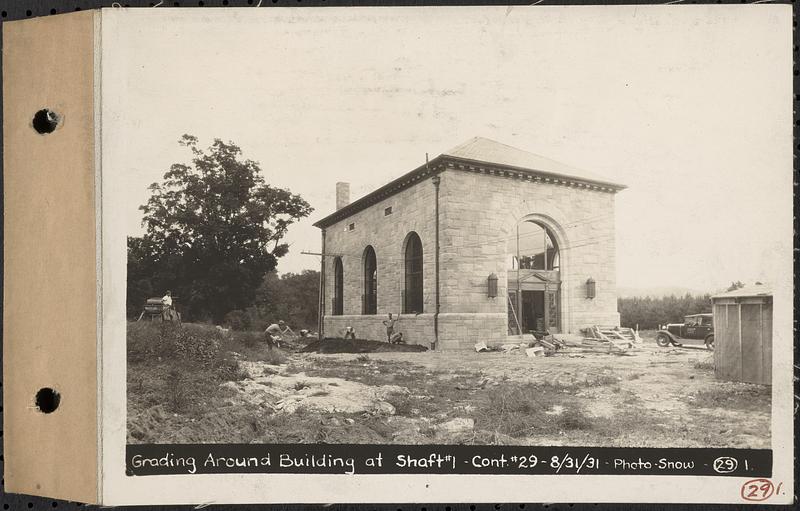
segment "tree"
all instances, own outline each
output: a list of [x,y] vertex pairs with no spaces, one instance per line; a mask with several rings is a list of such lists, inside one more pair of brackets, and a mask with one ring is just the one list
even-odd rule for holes
[[633,327],[637,325],[642,329],[654,329],[663,324],[674,322],[682,322],[686,315],[711,312],[711,295],[707,293],[702,295],[692,295],[688,293],[680,298],[674,295],[653,298],[652,296],[640,297],[618,298],[618,310],[620,314],[621,325],[627,327]]
[[184,315],[196,319],[210,319],[220,324],[227,312],[234,310],[242,310],[253,304],[256,290],[265,276],[276,268],[278,259],[288,253],[288,245],[282,242],[289,226],[296,221],[309,215],[312,209],[305,200],[287,190],[268,185],[261,176],[258,163],[241,157],[241,148],[216,138],[207,150],[198,149],[196,136],[184,135],[179,143],[191,150],[193,157],[190,164],[173,164],[160,183],[153,183],[149,188],[151,195],[146,204],[140,207],[146,232],[143,237],[128,239],[129,273],[129,289],[136,293],[172,291],[184,308]]
[[318,271],[310,270],[304,270],[301,274],[289,273],[284,274],[277,278],[266,278],[257,293],[257,303],[263,306],[265,312],[272,315],[270,321],[284,320],[293,327],[315,330],[318,328],[319,288],[320,275]]
[[235,330],[253,330],[262,331],[270,324],[282,319],[296,331],[303,328],[313,331],[318,328],[319,290],[320,275],[318,271],[312,270],[304,270],[301,274],[287,273],[280,276],[274,271],[267,274],[256,292],[256,296],[254,305],[244,310],[234,310],[225,315],[225,324]]

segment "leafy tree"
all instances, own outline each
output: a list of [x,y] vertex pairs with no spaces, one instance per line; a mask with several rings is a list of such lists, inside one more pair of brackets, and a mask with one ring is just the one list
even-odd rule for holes
[[304,270],[301,274],[287,273],[280,276],[275,272],[268,273],[256,292],[255,304],[245,310],[235,310],[228,313],[225,318],[225,323],[231,328],[238,330],[264,330],[266,326],[281,319],[287,322],[295,331],[304,328],[314,331],[318,328],[319,272],[311,270]]
[[284,319],[294,328],[306,328],[310,330],[318,330],[319,286],[320,275],[318,271],[306,270],[299,274],[288,273],[281,275],[280,279],[265,279],[264,285],[260,287],[258,301],[270,299],[270,304],[274,307],[273,320]]
[[305,200],[287,190],[271,186],[261,177],[258,162],[242,158],[241,148],[216,138],[207,150],[199,149],[197,137],[185,134],[179,143],[190,149],[193,156],[190,164],[173,164],[160,183],[153,183],[149,188],[151,195],[146,204],[140,207],[146,232],[143,237],[128,239],[129,275],[129,304],[133,293],[140,299],[131,306],[143,303],[143,292],[155,297],[169,288],[184,308],[184,316],[194,319],[210,319],[221,324],[226,313],[233,310],[242,310],[253,304],[257,288],[266,274],[275,270],[278,259],[288,253],[288,245],[282,242],[289,226],[296,221],[309,215],[312,209]]

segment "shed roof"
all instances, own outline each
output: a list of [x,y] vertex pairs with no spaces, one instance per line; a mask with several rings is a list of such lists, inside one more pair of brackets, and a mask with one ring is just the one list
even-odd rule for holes
[[770,285],[759,283],[750,285],[737,289],[712,296],[712,299],[722,298],[745,297],[772,296],[772,290]]
[[426,178],[443,170],[446,166],[452,168],[471,168],[483,165],[509,169],[515,177],[534,176],[549,181],[565,183],[585,183],[602,190],[613,192],[624,189],[625,185],[616,183],[596,174],[572,167],[524,150],[519,149],[482,137],[475,137],[432,159],[430,164],[424,164],[314,223],[316,227],[325,228]]

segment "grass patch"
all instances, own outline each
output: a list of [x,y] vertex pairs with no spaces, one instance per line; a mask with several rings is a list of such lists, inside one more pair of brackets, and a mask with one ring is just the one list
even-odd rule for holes
[[416,399],[407,394],[395,393],[388,396],[385,400],[395,408],[395,414],[402,416],[413,416],[418,409],[416,406]]
[[556,406],[561,406],[563,399],[552,385],[525,384],[511,387],[499,387],[486,391],[481,397],[477,412],[476,428],[516,438],[539,434],[550,434],[566,431],[591,429],[593,425],[592,420],[587,415],[582,405],[574,401],[558,413],[552,413]]
[[739,383],[721,383],[701,390],[694,394],[694,399],[689,401],[693,406],[703,408],[721,408],[744,411],[754,411],[763,409],[765,403],[769,404],[771,400],[771,388],[767,386]]
[[699,370],[714,371],[715,369],[713,360],[707,360],[701,361],[699,360],[695,362],[693,367]]
[[292,414],[273,414],[264,418],[261,427],[260,434],[252,441],[260,443],[312,443],[335,444],[385,443],[390,442],[395,429],[376,418],[365,419],[359,416],[352,416],[348,414],[323,414],[311,412],[304,410],[299,410]]
[[210,325],[185,323],[180,326],[167,322],[142,321],[127,323],[128,384],[127,389],[130,440],[139,442],[194,441],[246,442],[260,434],[260,411],[233,409],[220,412],[220,407],[225,407],[224,392],[219,386],[222,382],[242,380],[247,376],[240,368],[237,359],[260,361],[275,365],[285,363],[287,357],[278,349],[269,350],[256,332],[224,332]]

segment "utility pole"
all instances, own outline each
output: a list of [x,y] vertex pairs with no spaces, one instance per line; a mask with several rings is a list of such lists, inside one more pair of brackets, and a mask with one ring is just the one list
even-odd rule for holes
[[306,255],[320,256],[320,279],[318,305],[318,337],[320,341],[324,339],[324,323],[325,301],[325,257],[341,257],[340,254],[325,254],[326,230],[322,228],[322,252],[319,253],[306,251],[301,251],[301,254]]

